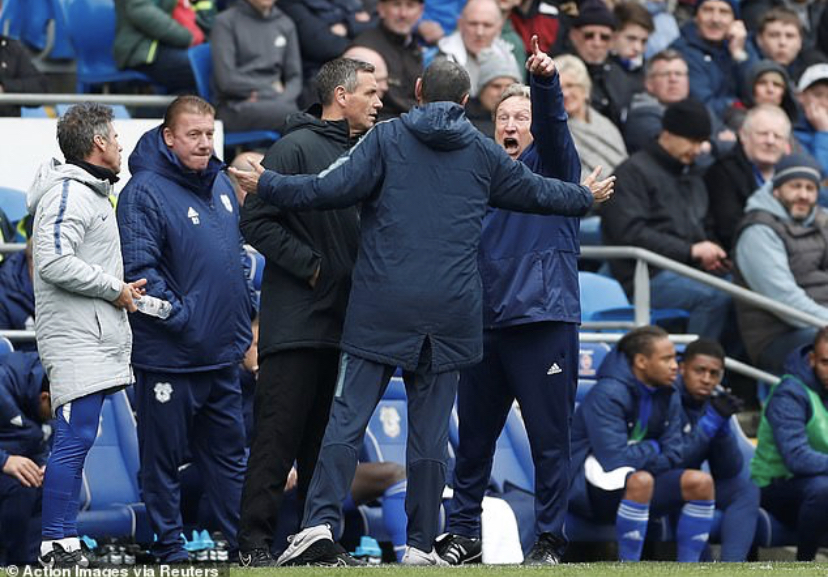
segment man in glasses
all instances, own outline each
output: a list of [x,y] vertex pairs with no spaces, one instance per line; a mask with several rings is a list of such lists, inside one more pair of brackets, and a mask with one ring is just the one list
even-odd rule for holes
[[616,28],[616,20],[602,0],[585,0],[579,10],[579,15],[573,20],[569,35],[569,40],[573,53],[581,58],[586,63],[592,82],[590,103],[598,112],[609,118],[617,125],[621,125],[634,93],[641,90],[642,86],[630,78],[618,61],[609,58],[612,45],[613,34]]
[[689,94],[689,84],[688,67],[681,54],[672,49],[666,49],[650,57],[645,66],[645,78],[644,91],[635,94],[630,105],[623,132],[629,155],[643,148],[658,137],[662,128],[662,118],[668,105],[685,99]]

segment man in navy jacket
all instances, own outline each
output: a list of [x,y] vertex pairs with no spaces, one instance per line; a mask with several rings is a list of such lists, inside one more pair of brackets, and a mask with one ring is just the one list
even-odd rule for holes
[[[557,564],[567,543],[562,529],[566,511],[570,451],[569,430],[578,378],[578,327],[580,312],[577,264],[579,220],[578,216],[534,215],[491,209],[485,217],[478,260],[484,287],[484,355],[481,363],[462,371],[458,391],[459,443],[456,457],[453,500],[447,534],[438,540],[437,552],[452,565],[481,561],[480,520],[481,504],[490,477],[496,442],[515,399],[519,402],[529,436],[535,468],[536,545],[524,561],[528,564]],[[539,51],[535,36],[533,53],[527,62],[532,90],[516,84],[505,91],[495,112],[495,140],[510,155],[541,175],[578,183],[580,172],[579,158],[568,128],[559,76],[550,57]]]
[[681,400],[673,384],[677,375],[676,352],[665,330],[655,326],[644,326],[627,333],[599,367],[598,381],[576,411],[572,428],[572,458],[570,500],[570,510],[580,516],[603,522],[615,521],[620,559],[624,561],[640,561],[650,514],[660,515],[681,511],[677,527],[678,561],[698,561],[706,545],[714,514],[714,489],[712,477],[700,471],[682,468]]
[[781,521],[795,529],[797,536],[797,561],[814,560],[818,548],[828,531],[828,396],[828,329],[824,328],[817,334],[813,345],[806,345],[789,354],[785,367],[786,373],[781,382],[774,387],[766,403],[759,429],[757,450],[751,463],[751,477],[761,489],[761,505]]
[[43,471],[48,453],[47,439],[42,426],[51,418],[51,406],[47,379],[37,354],[32,352],[12,352],[0,366],[0,465],[4,474],[0,476],[0,562],[4,565],[22,565],[36,562],[40,543],[40,523]]
[[162,125],[144,134],[128,160],[132,177],[119,198],[117,213],[126,279],[147,278],[146,293],[170,303],[170,315],[163,319],[141,314],[129,319],[134,337],[132,361],[136,376],[137,423],[141,457],[141,488],[153,529],[157,536],[152,551],[163,562],[185,561],[188,557],[181,535],[179,468],[188,453],[205,476],[207,497],[232,552],[235,548],[244,471],[245,440],[238,366],[250,344],[254,297],[246,274],[235,191],[213,151],[214,109],[199,97],[181,96],[170,105]]
[[677,387],[681,396],[682,408],[681,423],[683,446],[681,466],[690,469],[699,469],[706,460],[715,483],[716,508],[722,510],[721,541],[721,561],[741,562],[745,561],[753,541],[758,514],[759,488],[751,481],[738,444],[737,434],[730,425],[730,417],[741,408],[742,402],[719,387],[724,373],[725,350],[715,341],[700,339],[688,345],[679,366],[679,376]]
[[439,58],[418,81],[416,93],[420,105],[398,119],[376,125],[357,146],[318,176],[283,176],[269,171],[263,174],[234,172],[247,192],[256,192],[265,200],[286,209],[331,208],[362,203],[362,235],[343,332],[340,377],[329,424],[309,491],[303,528],[279,560],[280,564],[336,563],[336,550],[330,529],[341,517],[340,504],[350,486],[366,426],[396,367],[402,367],[408,396],[409,418],[407,481],[408,544],[403,564],[446,564],[433,549],[445,476],[448,423],[457,387],[458,369],[478,363],[482,356],[482,289],[476,260],[486,205],[516,210],[576,216],[611,194],[613,179],[596,183],[593,175],[584,186],[541,178],[507,156],[503,149],[474,129],[463,113],[470,86],[468,74],[457,64]]

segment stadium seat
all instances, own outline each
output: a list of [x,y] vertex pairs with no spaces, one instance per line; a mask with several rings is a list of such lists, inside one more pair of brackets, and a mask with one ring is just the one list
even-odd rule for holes
[[27,106],[21,106],[21,118],[50,118],[49,113],[46,107],[44,106],[31,107]]
[[[613,278],[589,272],[581,272],[579,274],[580,292],[580,301],[583,321],[632,321],[634,317],[634,308],[630,303],[624,290],[620,283]],[[679,309],[651,309],[650,314],[651,324],[660,324],[685,322],[689,315],[686,311]]]
[[0,207],[6,215],[13,226],[28,214],[26,203],[26,192],[19,190],[0,186]]
[[69,41],[65,17],[61,5],[61,0],[6,0],[3,4],[3,12],[0,16],[0,27],[6,34],[19,40],[30,49],[37,52],[36,58],[65,59],[73,59],[75,55],[72,45]]
[[115,34],[115,11],[114,0],[59,0],[69,37],[76,53],[77,75],[77,93],[87,93],[96,85],[124,82],[152,83],[149,77],[139,72],[131,70],[117,70],[112,53]]
[[[112,109],[114,118],[120,120],[125,120],[132,118],[125,105],[118,104],[109,104],[108,107]],[[55,108],[58,116],[63,116],[68,109],[73,105],[70,104],[57,104]]]
[[8,338],[4,337],[0,337],[0,363],[4,362],[6,358],[9,354],[15,350],[13,344]]
[[406,462],[405,458],[408,420],[405,386],[401,378],[393,376],[383,397],[377,406],[366,430],[363,453],[369,462],[391,461],[405,466]]
[[246,257],[248,260],[250,268],[249,276],[255,290],[257,291],[261,291],[264,267],[265,267],[265,259],[263,255],[251,247],[246,247]]
[[598,343],[586,342],[581,342],[579,353],[579,370],[578,375],[579,379],[596,379],[598,369],[606,356],[610,352],[611,348],[609,344],[602,342]]
[[96,537],[130,537],[141,543],[151,543],[152,535],[144,504],[140,502],[138,482],[139,460],[138,443],[135,421],[125,391],[120,391],[106,397],[102,409],[98,436],[86,459],[83,475],[83,487],[78,525],[78,533]]
[[[212,61],[210,43],[205,43],[189,49],[188,54],[193,71],[199,96],[209,102],[214,103],[211,86],[212,72]],[[256,130],[258,131],[232,132],[224,132],[224,147],[235,147],[248,144],[261,143],[271,144],[280,138],[280,134],[274,131]]]

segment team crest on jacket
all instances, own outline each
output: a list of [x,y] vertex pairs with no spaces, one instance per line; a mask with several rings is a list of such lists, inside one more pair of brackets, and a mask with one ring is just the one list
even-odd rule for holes
[[199,225],[200,223],[199,214],[193,207],[189,207],[188,214],[187,212],[187,217],[191,220],[194,225]]
[[170,383],[164,383],[160,382],[155,384],[154,389],[155,396],[156,400],[160,403],[165,403],[170,402],[173,389]]
[[391,438],[395,438],[399,436],[401,432],[400,424],[401,418],[396,408],[387,406],[381,408],[379,418],[382,424],[384,434]]
[[232,213],[233,209],[231,201],[229,197],[225,194],[221,194],[220,198],[223,204],[227,211]]

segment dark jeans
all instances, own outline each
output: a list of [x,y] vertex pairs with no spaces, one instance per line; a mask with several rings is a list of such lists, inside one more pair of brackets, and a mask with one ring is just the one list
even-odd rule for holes
[[288,474],[295,460],[297,465],[299,496],[303,500],[313,474],[330,411],[339,363],[339,351],[335,349],[314,349],[306,348],[279,352],[264,358],[261,365],[254,400],[254,430],[241,504],[241,517],[238,536],[240,550],[247,551],[258,548],[271,548]]

